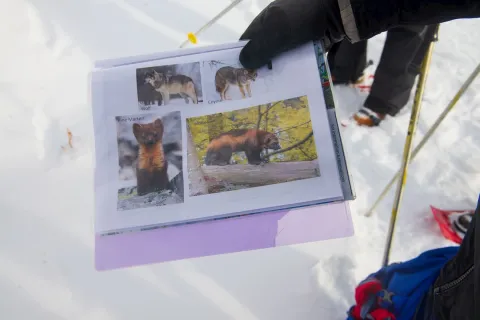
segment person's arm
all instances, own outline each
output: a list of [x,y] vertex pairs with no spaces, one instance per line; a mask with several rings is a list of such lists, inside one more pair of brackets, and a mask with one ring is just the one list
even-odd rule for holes
[[368,39],[395,26],[416,24],[423,25],[434,24],[462,18],[472,18],[480,16],[480,0],[275,0],[268,5],[251,23],[242,35],[240,40],[250,40],[240,54],[240,61],[245,68],[257,68],[266,64],[274,57],[283,52],[294,48],[308,41],[321,39],[328,49],[331,44],[346,38],[352,42]]
[[367,39],[398,25],[426,25],[440,23],[457,19],[468,18],[476,18],[480,16],[480,0],[369,0],[338,0],[342,21],[344,28],[345,34],[350,41],[355,42]]

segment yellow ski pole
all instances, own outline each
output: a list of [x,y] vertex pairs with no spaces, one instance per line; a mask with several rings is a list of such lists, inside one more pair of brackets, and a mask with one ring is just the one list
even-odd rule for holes
[[[412,155],[410,161],[412,161],[418,153],[435,131],[443,120],[444,120],[449,112],[455,107],[457,103],[471,84],[473,82],[480,72],[480,62],[477,66],[460,88],[452,99],[447,106],[439,116],[435,122],[412,152]],[[379,196],[372,206],[364,215],[368,217],[371,216],[378,205],[381,202],[400,175],[401,171],[398,170]]]
[[396,221],[406,182],[409,163],[410,162],[413,138],[415,133],[421,108],[421,104],[432,55],[434,45],[438,32],[439,27],[437,24],[435,34],[435,40],[430,42],[427,53],[422,63],[420,75],[415,94],[413,106],[404,147],[401,170],[402,174],[402,179],[399,181],[390,220],[389,229],[387,235],[387,239],[383,259],[383,266],[388,266],[389,257]]

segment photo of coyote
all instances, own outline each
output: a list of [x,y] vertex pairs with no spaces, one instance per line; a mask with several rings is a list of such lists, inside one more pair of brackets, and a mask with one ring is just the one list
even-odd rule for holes
[[225,61],[215,60],[203,61],[202,68],[203,82],[205,89],[205,100],[210,104],[225,101],[248,99],[271,91],[270,87],[273,83],[273,71],[265,67],[257,69],[249,69],[245,68],[236,60]]
[[230,100],[231,98],[226,96],[227,91],[231,85],[237,86],[242,96],[242,98],[246,98],[245,88],[249,97],[251,97],[251,82],[256,80],[258,75],[256,70],[254,70],[243,68],[237,68],[229,66],[225,66],[217,70],[215,76],[215,83],[216,91],[220,94],[221,100]]

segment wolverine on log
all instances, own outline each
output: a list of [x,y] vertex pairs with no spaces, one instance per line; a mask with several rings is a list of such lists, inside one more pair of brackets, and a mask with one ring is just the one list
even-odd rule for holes
[[262,164],[261,151],[265,149],[280,150],[281,148],[278,139],[276,135],[267,131],[251,129],[238,129],[226,132],[211,140],[207,148],[205,160],[205,165],[229,165],[233,152],[245,152],[249,164],[257,165]]

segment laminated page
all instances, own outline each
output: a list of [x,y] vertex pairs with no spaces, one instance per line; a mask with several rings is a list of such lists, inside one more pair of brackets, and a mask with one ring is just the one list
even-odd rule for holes
[[96,64],[101,68],[92,74],[92,100],[95,136],[95,158],[96,162],[95,187],[96,232],[103,235],[201,222],[341,201],[345,199],[339,170],[338,143],[332,136],[332,128],[323,92],[314,46],[308,44],[274,58],[271,65],[254,70],[243,69],[238,59],[243,42],[214,49],[206,47],[160,55],[151,60],[151,56],[140,59],[123,59]]

